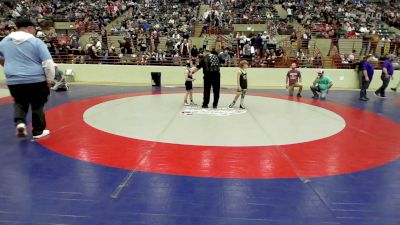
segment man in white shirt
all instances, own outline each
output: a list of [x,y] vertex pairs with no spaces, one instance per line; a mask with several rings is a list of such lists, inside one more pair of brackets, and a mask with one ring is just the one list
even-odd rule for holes
[[355,56],[356,50],[353,50],[352,53],[349,54],[347,58],[349,63],[351,63],[355,61]]
[[17,18],[21,16],[20,13],[19,14],[17,10],[13,10],[12,12],[12,16],[13,18]]
[[102,44],[100,40],[97,40],[96,45],[95,46],[98,51],[101,51],[102,49]]
[[369,33],[369,31],[366,27],[365,25],[362,25],[359,30],[361,34],[362,33]]
[[172,18],[167,22],[171,25],[175,24],[174,23],[174,19]]
[[289,6],[289,8],[287,8],[287,18],[291,23],[292,19],[292,10]]

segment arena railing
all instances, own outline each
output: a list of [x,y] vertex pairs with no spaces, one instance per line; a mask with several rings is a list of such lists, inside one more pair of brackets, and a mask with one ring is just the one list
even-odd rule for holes
[[[133,55],[117,56],[112,56],[95,58],[91,58],[87,55],[82,56],[69,54],[61,54],[57,55],[53,55],[53,58],[56,63],[65,64],[98,64],[99,66],[104,65],[135,65],[142,66],[140,65],[155,66],[185,66],[187,60],[191,60],[194,64],[198,63],[199,58],[185,57],[166,57],[162,60],[158,60],[153,58],[144,58],[140,56],[131,57]],[[292,63],[296,63],[303,68],[317,68],[340,69],[354,69],[358,68],[359,62],[358,60],[350,63],[346,62],[342,62],[340,56],[337,56],[330,58],[321,57],[320,59],[313,59],[309,58],[304,61],[287,56],[269,60],[254,56],[249,58],[233,56],[230,61],[222,65],[224,67],[238,67],[240,60],[248,60],[250,67],[261,68],[289,68]],[[380,70],[382,62],[377,62],[375,67]]]
[[275,18],[269,19],[265,17],[253,17],[249,18],[234,18],[233,20],[233,24],[265,24],[267,20],[276,21],[280,20],[282,18]]

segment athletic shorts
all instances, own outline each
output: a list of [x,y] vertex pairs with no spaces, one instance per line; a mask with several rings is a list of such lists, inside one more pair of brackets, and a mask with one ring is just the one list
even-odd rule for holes
[[187,91],[194,89],[193,88],[192,82],[190,81],[186,81],[185,83],[185,87]]

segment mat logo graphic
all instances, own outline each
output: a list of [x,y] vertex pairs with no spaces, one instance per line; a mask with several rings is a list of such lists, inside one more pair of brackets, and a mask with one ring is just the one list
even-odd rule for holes
[[195,107],[186,107],[181,113],[185,115],[191,116],[194,115],[206,115],[218,117],[222,117],[238,115],[244,114],[248,111],[241,109],[224,108],[212,109],[206,109]]

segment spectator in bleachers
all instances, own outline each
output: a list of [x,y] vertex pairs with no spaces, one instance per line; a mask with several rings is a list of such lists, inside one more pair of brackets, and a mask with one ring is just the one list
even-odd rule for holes
[[187,39],[183,39],[183,41],[180,46],[180,54],[181,56],[186,58],[189,57],[191,50],[188,42]]
[[155,57],[156,62],[161,62],[161,63],[165,61],[165,53],[166,52],[162,51],[162,49],[160,49],[156,52]]
[[[145,55],[146,51],[147,53],[147,47],[148,49],[146,42],[144,38],[143,38],[139,40],[138,45],[140,53],[140,55]],[[128,52],[127,52],[127,54],[133,54]]]
[[371,45],[369,52],[369,54],[376,54],[376,51],[379,40],[379,36],[374,29],[373,31],[372,29],[370,41]]
[[112,57],[118,56],[118,54],[117,54],[115,46],[112,44],[111,44],[109,48],[109,49],[108,53],[109,51],[109,56]]
[[340,54],[339,45],[339,37],[340,39],[339,31],[334,29],[333,28],[330,32],[329,30],[329,35],[331,39],[330,50],[329,48],[328,55],[326,56],[330,56],[331,52],[331,50],[335,48],[338,54],[339,52]]
[[239,38],[239,41],[240,49],[244,49],[243,48],[247,41],[247,39],[246,35],[242,32]]
[[218,57],[220,58],[221,62],[222,65],[230,67],[231,63],[231,57],[229,51],[228,47],[227,49],[226,47],[223,52],[219,53]]
[[158,32],[155,30],[152,34],[152,36],[154,40],[154,47],[156,50],[159,49],[160,40],[160,36]]
[[93,44],[88,44],[87,49],[87,53],[90,58],[91,59],[96,60],[100,58],[97,52],[96,43],[91,43]]
[[271,35],[269,39],[267,39],[267,48],[269,49],[273,49],[274,51],[277,47],[278,42],[277,41],[274,35]]
[[347,58],[348,63],[355,63],[356,61],[356,55],[355,57],[356,53],[356,50],[352,50],[352,53],[349,54]]
[[297,35],[295,31],[294,30],[290,36],[290,41],[292,45],[297,42]]
[[252,50],[252,46],[250,45],[250,41],[247,41],[243,47],[242,52],[242,58],[247,60],[251,60],[253,56]]
[[287,10],[287,17],[290,22],[292,21],[292,15],[293,17],[292,12],[292,8],[288,7]]
[[198,57],[199,53],[199,50],[198,50],[196,45],[192,45],[194,46],[191,48],[191,56],[194,60]]
[[396,35],[392,35],[390,39],[391,39],[389,46],[389,54],[394,54],[395,49],[396,45]]
[[301,47],[302,51],[306,52],[307,54],[309,50],[309,42],[311,37],[306,33],[303,33],[301,39]]
[[299,67],[303,68],[307,68],[310,67],[311,63],[311,59],[307,54],[301,53],[301,54],[298,58],[299,63]]
[[382,44],[380,53],[382,55],[380,56],[388,55],[390,50],[390,46],[391,40],[388,36],[384,36],[384,38],[383,36],[381,40]]
[[209,36],[207,35],[205,35],[203,39],[203,50],[206,50],[207,48],[207,47],[209,40]]
[[254,41],[254,47],[256,54],[262,54],[263,48],[263,44],[262,46],[263,39],[261,38],[261,34],[258,34]]
[[36,27],[36,37],[42,39],[43,39],[47,36],[46,35],[42,30],[40,27]]
[[360,56],[366,55],[368,52],[368,51],[371,37],[369,33],[370,32],[365,32],[364,34],[363,32],[362,39],[362,47],[360,51]]
[[393,54],[397,55],[395,56],[400,56],[400,36],[399,34],[395,40],[395,45],[393,49]]
[[96,42],[95,47],[96,47],[96,51],[101,54],[102,52],[102,44],[100,40],[98,39],[94,42]]

